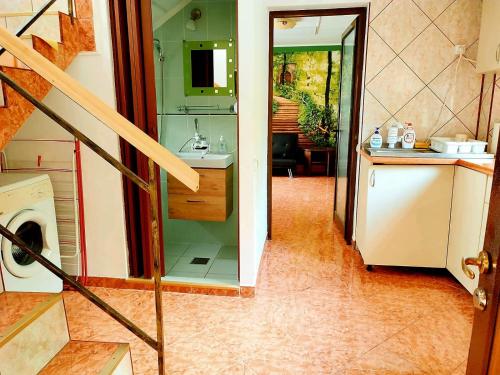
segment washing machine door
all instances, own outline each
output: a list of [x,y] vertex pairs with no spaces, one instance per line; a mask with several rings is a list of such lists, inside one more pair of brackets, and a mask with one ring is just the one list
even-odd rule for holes
[[[25,242],[27,246],[38,254],[48,257],[54,244],[48,243],[47,236],[47,227],[49,224],[44,214],[35,210],[23,210],[11,219],[7,227],[11,232],[16,234],[19,238]],[[43,267],[31,257],[23,251],[16,245],[12,244],[8,239],[2,238],[1,248],[2,254],[2,258],[5,268],[13,275],[20,278],[29,278],[40,272]]]

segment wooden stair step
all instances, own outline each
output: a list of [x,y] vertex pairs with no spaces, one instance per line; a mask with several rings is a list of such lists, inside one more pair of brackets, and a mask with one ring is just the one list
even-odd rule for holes
[[[64,13],[60,12],[57,14],[58,20],[58,28],[61,42],[51,40],[47,41],[37,35],[32,35],[23,39],[27,43],[31,43],[31,47],[64,71],[81,50],[85,49],[84,44],[80,43],[80,27],[78,19],[71,21],[71,17]],[[14,136],[17,131],[26,121],[34,111],[34,106],[5,84],[0,82],[2,88],[0,92],[0,123],[7,123],[11,125],[0,129],[0,150]],[[13,60],[10,65],[15,66],[0,66],[3,71],[24,87],[39,100],[43,100],[52,87],[44,78],[33,72],[25,65],[21,61]]]
[[39,375],[65,375],[69,374],[90,375],[98,374],[103,375],[119,374],[124,375],[133,374],[131,360],[129,345],[127,344],[100,342],[78,341],[71,340],[62,349],[39,373]]

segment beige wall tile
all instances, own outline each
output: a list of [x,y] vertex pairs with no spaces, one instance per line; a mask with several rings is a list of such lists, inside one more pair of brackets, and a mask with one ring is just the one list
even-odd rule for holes
[[401,122],[411,122],[414,126],[418,140],[426,140],[431,133],[439,129],[451,119],[453,115],[449,109],[442,105],[442,103],[436,95],[427,88],[425,88],[417,95],[394,116]]
[[380,12],[393,0],[371,0],[370,5],[370,20],[373,20],[376,16],[380,14]]
[[461,112],[457,114],[458,119],[468,128],[471,133],[475,134],[477,126],[477,120],[479,108],[479,96],[466,106]]
[[379,16],[375,18],[371,25],[388,45],[393,48],[396,53],[400,53],[417,35],[424,30],[427,25],[431,22],[427,16],[410,0],[394,0],[383,10]]
[[[392,121],[404,120],[414,122],[419,136],[418,126],[421,127],[420,135],[425,135],[445,99],[447,107],[438,122],[438,126],[453,118],[440,130],[440,134],[446,134],[469,128],[475,132],[474,124],[478,121],[473,116],[475,101],[479,94],[481,86],[481,75],[476,74],[472,64],[462,59],[455,82],[456,57],[453,48],[454,44],[467,44],[466,58],[476,59],[480,20],[481,2],[477,0],[395,0],[391,2],[380,0],[372,1],[366,67],[366,91],[363,127],[362,134],[363,138],[369,136],[384,112],[379,107],[385,107],[391,115],[396,117]],[[485,135],[487,124],[487,114],[481,116],[481,127]],[[489,105],[484,105],[491,97],[486,91],[482,110],[489,113]],[[430,90],[420,91],[426,83]],[[384,106],[377,105],[375,98]]]
[[366,82],[370,82],[374,77],[377,74],[392,60],[393,60],[396,55],[393,51],[378,35],[372,28],[369,29],[368,42],[367,58],[366,67]]
[[431,24],[428,28],[413,41],[400,55],[404,62],[426,83],[428,83],[447,67],[456,57],[453,49],[453,45],[435,25]]
[[424,87],[424,83],[409,69],[399,57],[396,57],[386,68],[369,83],[367,87],[372,94],[376,97],[389,112],[393,114],[400,110],[404,105]]
[[470,59],[475,60],[477,59],[478,47],[478,40],[476,40],[466,51],[465,56]]
[[436,19],[436,24],[454,44],[464,44],[469,46],[475,42],[479,36],[481,12],[481,1],[475,0],[457,0]]
[[475,69],[472,64],[466,61],[462,61],[459,66],[457,75],[455,80],[455,75],[458,59],[448,66],[448,68],[439,75],[428,85],[432,90],[441,100],[445,100],[445,96],[447,106],[456,114],[460,112],[467,105],[479,94],[481,86],[481,75],[476,73]]
[[31,0],[3,0],[1,1],[0,2],[0,13],[25,12],[29,12],[32,11],[32,7]]
[[[60,33],[59,20],[58,15],[45,15],[39,18],[36,23],[27,30],[24,35],[34,34],[44,39],[49,40],[53,40],[60,41]],[[7,17],[7,27],[9,31],[14,32],[18,30],[28,19],[29,17],[20,16],[22,17]]]
[[437,17],[451,4],[452,4],[454,0],[413,0],[425,14],[433,20]]
[[453,137],[457,134],[466,134],[470,137],[473,137],[473,135],[467,128],[457,117],[454,117],[434,134],[431,134],[431,136],[446,137]]
[[364,106],[363,125],[363,129],[367,135],[363,134],[363,141],[365,141],[365,138],[370,136],[375,129],[375,127],[381,127],[385,122],[391,118],[391,114],[378,102],[367,89],[365,92]]
[[[66,13],[68,12],[68,0],[58,0],[50,7],[50,11],[60,11]],[[33,7],[35,11],[41,8],[47,1],[48,0],[32,0],[33,4]]]

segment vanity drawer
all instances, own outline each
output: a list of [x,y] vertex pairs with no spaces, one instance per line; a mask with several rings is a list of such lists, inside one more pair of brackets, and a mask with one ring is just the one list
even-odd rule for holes
[[169,201],[168,214],[170,219],[178,219],[204,221],[226,221],[227,218],[232,210],[232,205],[228,208],[228,201],[225,197],[189,195],[169,195]]
[[195,193],[180,183],[177,179],[168,174],[167,186],[168,194],[168,215],[169,219],[177,219],[203,221],[216,221],[223,222],[227,220],[233,209],[233,164],[225,169],[195,169],[200,175],[199,191]]
[[226,191],[230,184],[232,187],[233,171],[233,165],[231,165],[225,169],[209,169],[193,168],[198,172],[200,177],[199,182],[199,189],[197,193],[195,193],[184,185],[174,177],[169,174],[167,178],[168,188],[168,194],[196,195],[198,194],[203,195],[226,196]]

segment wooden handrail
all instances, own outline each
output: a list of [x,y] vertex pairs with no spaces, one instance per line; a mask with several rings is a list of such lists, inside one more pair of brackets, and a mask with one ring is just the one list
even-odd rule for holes
[[151,159],[157,164],[175,177],[193,191],[197,191],[199,187],[199,174],[179,158],[158,143],[88,90],[76,80],[60,69],[39,53],[29,47],[18,38],[4,28],[0,26],[0,45],[15,57],[41,76],[93,116],[102,122],[125,140]]

